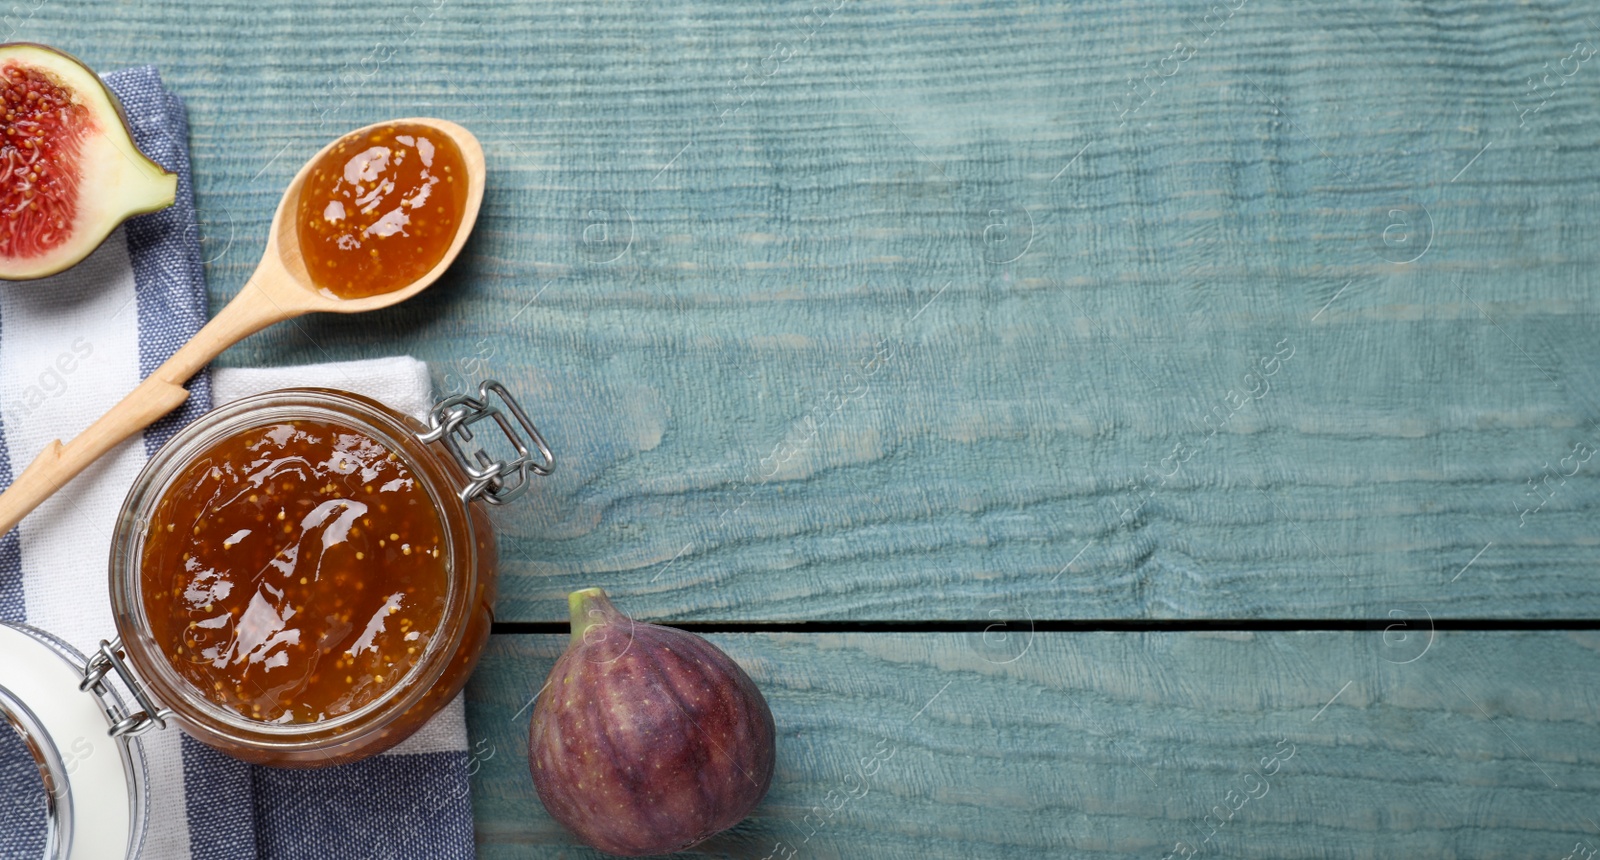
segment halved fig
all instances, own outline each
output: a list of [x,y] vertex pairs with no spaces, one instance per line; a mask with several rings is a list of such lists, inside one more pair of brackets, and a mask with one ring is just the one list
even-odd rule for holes
[[174,203],[177,178],[143,155],[136,147],[117,99],[94,72],[70,55],[33,43],[0,43],[0,219],[0,280],[22,280],[52,275],[75,265],[95,250],[118,225],[131,216],[159,210]]

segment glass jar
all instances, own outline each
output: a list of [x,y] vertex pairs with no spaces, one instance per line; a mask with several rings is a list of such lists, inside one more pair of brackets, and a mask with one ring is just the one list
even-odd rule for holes
[[[498,574],[494,535],[485,507],[510,502],[554,467],[551,451],[522,408],[499,383],[490,380],[471,395],[455,395],[434,405],[426,425],[366,397],[325,388],[285,389],[242,399],[214,410],[184,428],[151,458],[126,497],[116,525],[110,561],[110,594],[118,635],[87,657],[47,632],[16,624],[0,624],[0,719],[13,728],[38,766],[45,791],[45,856],[59,858],[137,856],[146,821],[145,772],[138,734],[173,723],[196,739],[240,760],[276,766],[315,767],[350,762],[379,753],[410,736],[459,692],[488,641]],[[154,634],[143,574],[147,541],[157,561],[167,560],[151,536],[158,512],[168,493],[183,499],[178,481],[200,457],[251,430],[312,421],[356,432],[379,445],[414,481],[437,523],[436,548],[443,576],[440,618],[410,667],[373,698],[325,720],[277,723],[249,718],[212,700],[174,666]],[[475,423],[491,419],[510,444],[493,446],[510,456],[495,457],[473,433]],[[382,514],[374,514],[373,529],[384,531]],[[109,745],[117,755],[96,754]]]
[[[42,856],[48,860],[75,860],[79,858],[138,857],[144,836],[147,816],[146,773],[140,741],[131,735],[108,736],[113,716],[127,713],[122,697],[106,683],[82,688],[88,660],[71,645],[41,630],[23,625],[0,623],[0,719],[19,737],[39,769],[43,792],[43,822],[7,817],[0,825],[19,834],[41,825]],[[24,798],[6,797],[12,809],[26,804]]]
[[[483,383],[476,397],[457,395],[434,406],[427,426],[366,397],[328,389],[287,389],[245,398],[220,407],[187,426],[151,458],[126,497],[113,537],[110,564],[110,595],[119,638],[91,658],[91,668],[119,672],[146,710],[124,720],[123,731],[137,731],[173,720],[195,739],[239,759],[273,766],[314,767],[344,763],[374,755],[410,736],[461,691],[488,639],[496,590],[497,561],[493,529],[483,505],[506,503],[526,490],[532,476],[548,474],[554,463],[550,450],[523,410],[498,382]],[[177,670],[152,631],[151,613],[162,609],[147,593],[141,574],[154,515],[177,478],[202,456],[233,439],[263,428],[307,422],[352,429],[374,440],[405,466],[431,504],[439,529],[435,552],[442,560],[446,583],[441,617],[409,669],[375,697],[350,711],[312,721],[274,723],[248,717],[209,698]],[[509,441],[515,456],[498,460],[486,452],[470,427],[491,418]],[[368,513],[375,532],[388,532],[384,517],[375,508]]]

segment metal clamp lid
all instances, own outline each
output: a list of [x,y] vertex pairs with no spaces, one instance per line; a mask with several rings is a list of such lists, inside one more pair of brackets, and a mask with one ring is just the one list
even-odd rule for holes
[[173,714],[173,710],[160,708],[149,697],[141,684],[122,659],[124,649],[119,637],[111,641],[101,640],[99,649],[89,657],[79,687],[80,691],[93,691],[98,695],[104,695],[106,691],[102,681],[113,671],[132,694],[142,710],[128,713],[115,706],[108,707],[108,715],[115,720],[107,732],[111,737],[136,736],[154,727],[166,728],[165,718]]
[[[441,400],[429,412],[430,431],[417,437],[424,443],[440,441],[468,475],[469,483],[459,494],[464,504],[480,498],[493,505],[503,505],[527,491],[532,475],[547,476],[555,467],[553,452],[524,410],[500,382],[491,379],[481,382],[477,395],[459,394]],[[475,440],[469,425],[491,417],[518,453],[509,461],[495,459],[479,446],[474,446],[470,456],[464,444]],[[494,404],[491,395],[497,395],[505,409]],[[519,426],[533,446],[518,433]],[[508,410],[516,425],[507,416]]]

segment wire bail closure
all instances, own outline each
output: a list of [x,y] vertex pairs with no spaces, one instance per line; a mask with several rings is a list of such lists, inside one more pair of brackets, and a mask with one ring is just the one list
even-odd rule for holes
[[115,705],[107,706],[108,715],[115,721],[108,731],[109,737],[137,736],[154,727],[166,728],[165,718],[175,713],[170,709],[159,708],[149,696],[123,660],[124,647],[119,637],[110,641],[101,640],[99,649],[89,657],[84,669],[84,675],[78,690],[85,692],[92,690],[103,698],[115,702],[115,696],[107,697],[103,679],[113,672],[132,694],[141,710],[127,714]]
[[[465,504],[479,498],[493,505],[502,505],[517,498],[528,489],[532,476],[548,476],[555,467],[553,452],[521,406],[500,382],[491,379],[481,382],[476,397],[466,394],[453,395],[440,401],[429,412],[429,431],[417,437],[424,443],[442,441],[447,450],[468,475],[469,483],[458,494]],[[494,459],[479,445],[473,446],[470,456],[464,443],[473,443],[474,437],[469,425],[491,418],[518,453],[509,461]],[[490,395],[498,396],[505,409],[494,403]]]

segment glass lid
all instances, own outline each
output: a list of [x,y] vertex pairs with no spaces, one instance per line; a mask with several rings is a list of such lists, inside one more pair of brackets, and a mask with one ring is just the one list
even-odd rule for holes
[[[146,815],[143,759],[136,739],[110,737],[114,719],[125,713],[119,696],[106,684],[83,690],[87,660],[71,646],[43,631],[20,625],[0,623],[0,714],[12,730],[0,745],[1,806],[6,809],[5,848],[28,849],[49,860],[116,860],[137,856],[143,835]],[[31,760],[36,770],[28,774],[24,758]]]

